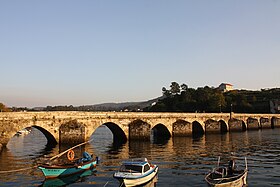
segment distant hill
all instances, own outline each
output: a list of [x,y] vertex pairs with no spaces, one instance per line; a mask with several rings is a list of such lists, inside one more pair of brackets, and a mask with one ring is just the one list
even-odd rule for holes
[[163,98],[163,96],[157,98],[146,101],[138,102],[133,102],[113,103],[105,103],[92,105],[74,106],[71,105],[67,106],[54,106],[40,107],[36,107],[30,110],[41,111],[141,111],[145,108],[150,106],[156,104],[157,101]]
[[92,105],[78,106],[79,110],[86,111],[141,111],[145,108],[154,104],[160,99],[163,97],[159,97],[159,98],[152,99],[147,101],[137,102],[132,102],[114,103],[105,103]]

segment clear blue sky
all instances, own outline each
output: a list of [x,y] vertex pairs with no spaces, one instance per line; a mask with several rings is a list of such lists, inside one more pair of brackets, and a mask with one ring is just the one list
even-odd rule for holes
[[0,87],[0,101],[8,106],[25,106],[29,107],[53,105],[84,105],[111,102],[143,101],[161,96],[162,87],[169,87],[171,82],[175,81],[180,84],[184,83],[193,88],[202,87],[207,85],[216,87],[223,82],[234,84],[234,88],[241,89],[258,90],[262,88],[269,88],[280,87],[280,0],[274,0],[129,0],[50,0],[46,1],[30,0],[0,0],[0,68],[1,72]]

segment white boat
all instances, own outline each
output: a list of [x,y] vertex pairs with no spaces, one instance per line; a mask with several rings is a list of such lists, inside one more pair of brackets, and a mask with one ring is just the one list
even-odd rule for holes
[[148,160],[145,158],[141,159],[134,159],[126,161],[123,162],[119,170],[119,171],[114,174],[114,178],[118,179],[120,182],[120,186],[124,185],[127,187],[132,186],[136,186],[145,184],[152,180],[157,174],[158,172],[158,166],[150,163],[149,164]]
[[239,170],[236,168],[234,160],[230,160],[227,167],[221,166],[219,164],[219,160],[218,162],[218,166],[211,171],[211,172],[206,175],[205,179],[209,186],[214,187],[242,187],[247,185],[247,173],[248,175],[247,161],[245,157],[245,169],[241,169]]
[[31,132],[31,128],[25,128],[21,130],[16,133],[16,136],[25,135],[29,134]]

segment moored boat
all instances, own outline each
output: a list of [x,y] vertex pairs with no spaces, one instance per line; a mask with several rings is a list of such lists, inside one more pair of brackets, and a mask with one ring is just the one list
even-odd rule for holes
[[236,165],[234,160],[230,160],[228,164],[228,166],[220,166],[218,160],[218,166],[214,168],[213,169],[213,170],[206,175],[205,179],[209,186],[214,187],[242,187],[246,185],[247,185],[247,178],[248,172],[247,161],[245,157],[245,168],[243,169],[237,169]]
[[134,159],[126,161],[124,161],[120,167],[119,171],[114,174],[114,178],[118,179],[120,182],[121,186],[124,185],[127,187],[130,186],[136,186],[145,184],[152,180],[157,174],[158,172],[158,166],[152,164],[145,158],[142,159]]
[[97,167],[96,166],[98,161],[98,156],[95,160],[90,154],[86,152],[83,153],[83,157],[79,159],[72,159],[75,157],[71,155],[74,153],[71,150],[68,155],[68,160],[69,158],[70,162],[63,164],[50,164],[44,163],[46,164],[40,164],[38,167],[43,173],[46,179],[59,177],[63,177],[71,175],[82,172],[86,170],[92,169]]

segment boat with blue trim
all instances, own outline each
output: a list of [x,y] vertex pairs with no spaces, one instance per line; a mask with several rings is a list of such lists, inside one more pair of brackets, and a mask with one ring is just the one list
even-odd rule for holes
[[135,159],[124,161],[120,167],[118,172],[114,173],[113,177],[119,180],[121,185],[122,186],[123,185],[127,186],[125,187],[142,185],[149,182],[150,181],[157,175],[158,171],[158,166],[154,165],[149,162],[148,162],[147,158],[140,158],[142,159],[136,158],[138,159]]
[[73,152],[72,154],[71,150],[67,156],[70,161],[70,162],[62,164],[47,164],[49,163],[40,164],[38,167],[43,173],[46,179],[52,178],[63,177],[71,175],[82,172],[86,170],[92,169],[96,168],[96,166],[98,162],[98,157],[94,158],[89,153],[85,152],[84,151],[83,156],[84,157],[77,159],[74,160]]

